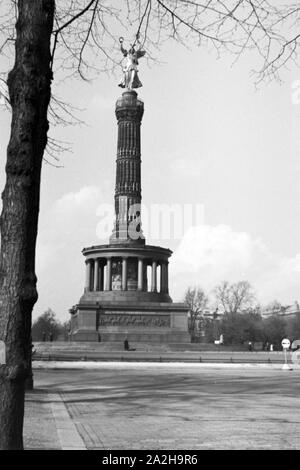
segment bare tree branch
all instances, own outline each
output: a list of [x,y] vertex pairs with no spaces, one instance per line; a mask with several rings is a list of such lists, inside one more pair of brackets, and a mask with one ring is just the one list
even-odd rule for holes
[[[290,2],[279,7],[267,0],[129,0],[121,3],[117,0],[56,0],[55,24],[52,35],[52,61],[51,66],[56,79],[53,86],[53,94],[57,95],[56,89],[61,81],[78,76],[84,80],[89,80],[101,72],[110,73],[121,69],[122,58],[119,54],[118,40],[120,36],[139,39],[147,53],[147,61],[156,60],[157,49],[165,42],[173,39],[188,47],[194,44],[201,46],[206,45],[215,51],[218,57],[223,51],[232,54],[234,63],[248,50],[255,50],[261,62],[260,67],[253,71],[256,75],[256,83],[272,78],[278,78],[281,71],[290,64],[297,64],[297,58],[300,34],[300,6],[296,3]],[[0,51],[1,63],[0,76],[6,81],[6,72],[11,66],[14,55],[15,25],[17,10],[15,1],[4,0],[0,7]],[[65,125],[70,122],[78,121],[73,112],[69,116],[52,100],[50,108],[50,116],[53,124],[58,124],[60,120]]]

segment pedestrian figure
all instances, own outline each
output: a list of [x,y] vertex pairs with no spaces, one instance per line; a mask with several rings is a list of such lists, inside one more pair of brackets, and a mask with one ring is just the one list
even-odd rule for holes
[[124,350],[128,351],[129,349],[129,343],[127,337],[124,342]]
[[46,334],[45,330],[42,334],[42,341],[45,342],[46,340]]
[[34,345],[32,342],[31,347],[31,356],[34,356],[35,352],[36,354],[36,349],[34,349]]
[[253,342],[249,341],[248,346],[249,351],[252,351],[253,349],[252,343]]
[[53,334],[54,333],[50,332],[49,337],[49,341],[52,342],[53,342]]

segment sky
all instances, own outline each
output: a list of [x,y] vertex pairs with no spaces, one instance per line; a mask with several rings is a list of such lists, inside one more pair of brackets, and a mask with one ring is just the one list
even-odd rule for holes
[[[224,280],[232,282],[247,279],[253,286],[259,302],[266,303],[276,299],[287,305],[300,298],[300,184],[300,100],[296,91],[300,88],[300,71],[292,68],[282,74],[282,82],[263,83],[257,88],[250,73],[256,64],[255,55],[246,54],[232,67],[232,57],[226,55],[218,59],[204,47],[187,49],[173,42],[167,42],[159,54],[160,63],[149,65],[141,58],[138,71],[143,86],[138,92],[145,105],[142,129],[142,188],[143,204],[151,211],[152,204],[185,205],[202,208],[202,218],[186,228],[180,236],[154,237],[146,220],[144,226],[147,243],[168,247],[174,252],[170,262],[170,292],[174,301],[181,301],[187,286],[200,285],[210,294],[215,285]],[[108,242],[97,235],[103,204],[112,204],[114,192],[117,126],[114,111],[115,103],[122,91],[117,85],[122,73],[112,75],[103,74],[91,82],[63,82],[57,88],[61,97],[81,109],[78,113],[84,125],[55,127],[50,130],[50,136],[72,143],[72,152],[62,152],[58,168],[44,163],[42,173],[41,202],[37,251],[38,301],[34,308],[34,319],[50,307],[62,321],[68,319],[68,309],[78,302],[84,287],[85,266],[81,250],[85,247]],[[10,113],[2,111],[0,115],[0,187],[4,188],[6,151],[10,127]]]

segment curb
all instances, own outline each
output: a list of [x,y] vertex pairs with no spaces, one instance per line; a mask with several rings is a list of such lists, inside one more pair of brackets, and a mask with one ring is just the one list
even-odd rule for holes
[[84,442],[78,432],[74,423],[71,418],[63,401],[59,393],[49,393],[48,395],[51,402],[51,407],[56,426],[58,436],[62,450],[87,450]]
[[[48,362],[42,361],[35,361],[32,366],[34,370],[40,369],[71,369],[78,370],[87,369],[85,370],[109,369],[114,368],[118,369],[133,368],[131,367],[140,368],[176,368],[185,367],[206,369],[208,368],[231,369],[261,369],[282,370],[283,364],[239,363],[201,363],[179,362],[166,362],[162,363],[156,362],[119,362],[115,361],[95,362],[90,361],[82,362],[59,361],[59,362],[52,361]],[[294,369],[300,369],[299,365],[294,364],[290,366]]]

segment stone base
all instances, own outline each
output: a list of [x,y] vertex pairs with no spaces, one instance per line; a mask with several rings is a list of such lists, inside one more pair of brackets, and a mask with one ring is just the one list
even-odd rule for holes
[[74,307],[72,315],[72,341],[88,341],[117,342],[124,341],[126,337],[129,342],[166,343],[190,343],[190,336],[188,332],[188,322],[187,318],[188,306],[182,303],[140,302],[111,302],[101,303],[101,304],[93,302],[85,303],[81,303]]
[[72,333],[72,341],[81,342],[98,342],[100,341],[100,337],[97,331],[93,331],[83,330],[85,329],[79,330],[79,329]]
[[138,343],[151,343],[162,344],[183,343],[187,343],[190,337],[189,334],[177,332],[175,333],[171,331],[157,333],[159,332],[152,331],[154,332],[143,333],[128,330],[121,332],[106,332],[100,333],[100,342],[123,342],[126,337],[129,342]]
[[126,305],[129,303],[161,303],[171,303],[172,299],[168,293],[153,292],[149,292],[133,290],[124,291],[120,290],[114,290],[110,291],[85,292],[81,298],[80,297],[79,305],[83,305],[92,303],[101,305],[111,303],[109,302],[120,303]]

